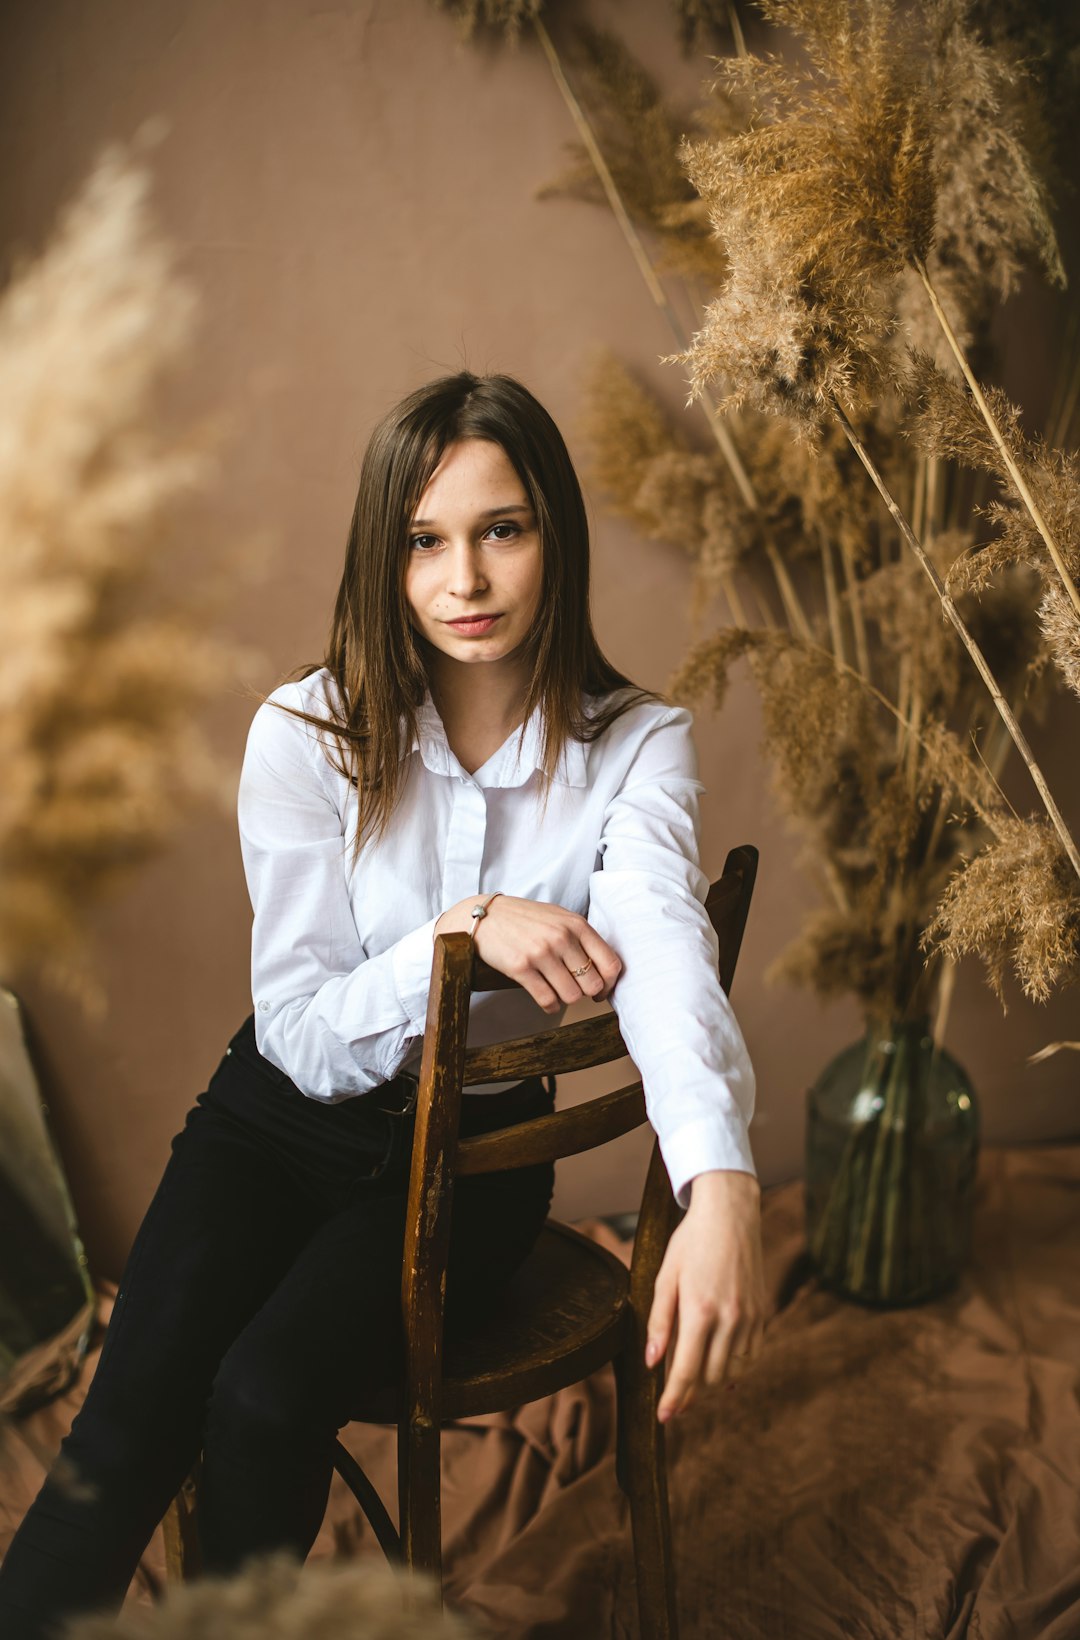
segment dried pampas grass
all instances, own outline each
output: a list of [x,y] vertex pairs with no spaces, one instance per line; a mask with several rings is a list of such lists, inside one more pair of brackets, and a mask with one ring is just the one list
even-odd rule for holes
[[154,427],[154,393],[163,374],[179,360],[192,334],[196,300],[174,269],[171,250],[149,220],[149,173],[133,156],[114,148],[104,155],[38,260],[17,266],[0,302],[0,758],[0,971],[38,960],[72,980],[87,905],[163,842],[188,804],[224,795],[223,778],[195,721],[196,710],[227,674],[226,653],[205,631],[206,614],[160,589],[176,541],[171,518],[180,501],[204,489],[212,470],[209,428],[166,437]]
[[[934,455],[989,466],[1015,493],[1023,507],[998,520],[1003,539],[1013,532],[1013,561],[1034,562],[1037,537],[1080,621],[1080,596],[1075,579],[1075,487],[1070,461],[1035,450],[1022,439],[1016,414],[980,388],[934,280],[939,271],[960,306],[965,288],[972,290],[971,312],[987,297],[994,274],[999,297],[1014,288],[1021,260],[1035,258],[1054,282],[1064,280],[1045,191],[1023,145],[1023,103],[1011,94],[1022,74],[1014,57],[976,38],[963,0],[943,0],[932,8],[903,8],[888,0],[761,0],[770,20],[795,30],[805,51],[804,64],[748,58],[725,69],[725,90],[737,86],[752,104],[749,130],[724,140],[685,146],[686,163],[728,253],[730,274],[682,362],[689,366],[692,394],[724,379],[729,407],[747,402],[785,416],[811,435],[830,416],[838,421],[932,585],[1032,775],[1054,829],[1079,875],[1080,853],[979,644],[852,421],[860,410],[868,415],[901,381],[897,349],[900,287],[914,272],[968,392],[951,385],[930,358],[915,361],[922,388],[921,432]],[[1042,633],[1061,653],[1067,678],[1073,663],[1071,639],[1055,599]],[[829,623],[838,631],[834,594]]]
[[[734,662],[746,656],[763,704],[763,741],[779,799],[803,840],[802,863],[820,882],[829,904],[806,920],[802,932],[771,970],[771,977],[809,985],[825,997],[853,993],[872,1017],[902,1016],[925,994],[938,965],[924,966],[918,943],[958,858],[977,847],[977,827],[1002,806],[995,784],[946,723],[979,720],[983,694],[916,560],[890,553],[849,443],[839,430],[826,428],[817,447],[784,439],[781,422],[762,423],[750,459],[761,515],[786,559],[822,571],[829,616],[815,618],[814,637],[776,627],[725,627],[694,649],[670,686],[679,698],[723,702]],[[701,575],[709,548],[704,497],[723,496],[723,564],[753,579],[764,570],[760,519],[734,504],[730,476],[713,454],[691,450],[686,433],[621,365],[607,358],[592,372],[583,423],[594,472],[613,507],[649,537],[677,544],[692,555]],[[965,616],[1015,699],[1030,698],[1042,642],[1026,570],[1009,570],[989,592],[961,600]],[[971,531],[954,528],[932,534],[928,551],[939,579],[973,556]],[[889,453],[898,469],[911,448],[894,438]]]
[[[958,291],[965,278],[985,293],[988,264],[997,269],[1001,293],[1012,288],[1021,256],[1035,254],[1053,279],[1063,278],[1043,187],[1030,164],[1003,93],[1017,70],[966,27],[963,0],[946,0],[924,14],[883,0],[763,0],[767,16],[795,28],[806,49],[807,67],[747,58],[728,72],[753,99],[754,116],[745,134],[685,149],[689,169],[729,254],[730,274],[692,346],[676,358],[689,367],[692,394],[701,394],[718,377],[729,385],[723,408],[746,403],[786,416],[811,435],[829,416],[837,419],[939,597],[1028,768],[1074,869],[1080,874],[1080,854],[994,673],[852,420],[901,385],[895,347],[898,285],[914,271],[972,398],[944,415],[947,381],[928,358],[915,364],[925,383],[922,429],[940,455],[956,455],[962,436],[947,436],[946,425],[966,418],[968,458],[1004,472],[1080,621],[1069,466],[1024,454],[1016,418],[1000,415],[977,381],[932,277],[928,261],[933,247]],[[1051,621],[1043,630],[1064,651],[1067,676],[1071,646],[1061,641],[1061,621]],[[1021,533],[1027,526],[1019,511],[1002,526]]]
[[1064,979],[1073,975],[1080,960],[1080,896],[1075,877],[1051,827],[1041,819],[998,816],[992,820],[994,839],[950,879],[936,916],[925,931],[924,946],[955,961],[965,954],[978,954],[984,962],[989,982],[1004,1005],[1004,977],[1011,967],[1028,998],[1044,1002]]
[[872,1018],[893,1019],[907,1015],[931,979],[918,952],[918,937],[935,904],[967,821],[958,813],[947,828],[940,823],[943,783],[929,760],[912,788],[908,766],[897,754],[892,712],[878,710],[888,702],[858,671],[838,663],[829,651],[774,629],[751,631],[732,627],[696,647],[672,683],[673,694],[692,703],[709,694],[718,707],[724,701],[731,667],[746,656],[763,706],[763,747],[771,764],[776,792],[802,839],[801,864],[820,881],[828,906],[806,918],[801,932],[770,971],[770,976],[813,987],[822,997],[853,994]]
[[1051,582],[1046,588],[1038,607],[1038,618],[1045,642],[1063,679],[1071,690],[1080,697],[1080,624],[1077,620],[1074,608],[1059,586]]
[[[667,106],[653,77],[615,35],[579,23],[574,35],[576,46],[572,66],[579,97],[587,109],[593,133],[623,205],[636,226],[648,232],[659,248],[661,270],[714,282],[723,276],[726,264],[704,206],[680,163],[679,148],[682,134],[700,122]],[[605,188],[588,148],[578,143],[571,148],[571,163],[541,191],[541,197],[563,195],[601,204],[606,199]],[[730,112],[719,102],[710,113],[714,134],[718,117],[730,125]]]
[[117,1616],[92,1616],[69,1623],[63,1640],[439,1640],[480,1640],[485,1632],[454,1612],[442,1611],[436,1581],[422,1574],[410,1574],[410,1607],[404,1605],[404,1575],[380,1562],[367,1561],[303,1567],[285,1554],[255,1560],[233,1578],[205,1578],[188,1586],[171,1586],[158,1607],[127,1608]]
[[936,170],[935,226],[931,274],[950,284],[969,325],[982,318],[993,295],[1003,300],[1016,289],[1024,265],[1038,263],[1052,282],[1064,287],[1065,273],[1051,219],[1047,188],[1032,158],[1032,143],[1039,144],[1034,89],[1023,54],[1006,41],[993,42],[973,26],[970,6],[953,3],[928,8],[928,92],[932,99]]
[[1044,190],[1028,158],[1010,90],[1020,72],[1008,54],[982,43],[967,26],[961,0],[924,8],[904,8],[890,0],[761,0],[770,21],[794,31],[805,53],[801,63],[751,57],[723,66],[721,92],[750,100],[750,129],[719,141],[686,144],[684,159],[730,262],[730,278],[708,310],[704,326],[682,358],[696,392],[718,377],[727,383],[731,402],[747,402],[793,417],[810,430],[839,402],[851,416],[874,404],[896,379],[901,284],[914,296],[910,273],[938,276],[960,309],[969,290],[983,303],[988,271],[1009,291],[1023,257],[1037,256],[1054,279],[1063,277]]
[[[980,551],[969,555],[953,568],[946,582],[951,592],[982,592],[998,583],[1003,572],[1018,564],[1037,572],[1042,590],[1039,617],[1046,646],[1068,687],[1077,690],[1080,649],[1080,615],[1055,562],[1049,552],[1046,537],[1028,509],[1009,499],[996,499],[982,509],[995,534]],[[913,357],[907,383],[913,408],[909,432],[919,447],[939,457],[991,473],[1005,493],[1012,482],[998,443],[970,395],[922,354]],[[1080,459],[1075,452],[1056,450],[1023,432],[1020,410],[999,390],[989,389],[984,391],[994,422],[1001,431],[1059,553],[1064,573],[1073,583],[1080,574]]]
[[612,355],[599,358],[589,375],[580,423],[594,478],[606,494],[611,511],[632,521],[647,538],[681,548],[695,563],[703,591],[732,575],[752,539],[752,526],[734,486],[729,469],[717,450],[695,451],[681,430],[676,430],[662,407]]

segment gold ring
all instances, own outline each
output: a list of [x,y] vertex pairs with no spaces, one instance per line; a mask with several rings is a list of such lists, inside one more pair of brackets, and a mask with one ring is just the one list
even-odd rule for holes
[[574,977],[580,977],[594,966],[592,958],[590,959],[580,968],[570,971]]

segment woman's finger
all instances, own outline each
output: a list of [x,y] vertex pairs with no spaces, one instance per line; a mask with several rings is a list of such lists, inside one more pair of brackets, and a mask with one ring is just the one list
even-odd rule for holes
[[654,1285],[654,1292],[646,1329],[647,1341],[645,1359],[646,1366],[650,1368],[657,1364],[668,1349],[675,1321],[677,1302],[677,1288],[674,1281],[667,1278],[662,1269]]
[[715,1385],[725,1381],[738,1381],[747,1365],[748,1350],[745,1330],[718,1327],[711,1341],[705,1365],[704,1377],[706,1384]]
[[546,1012],[557,1012],[563,1005],[562,999],[538,969],[530,969],[517,976],[518,981],[538,1005]]
[[679,1312],[679,1330],[673,1362],[658,1409],[658,1418],[664,1421],[690,1404],[693,1388],[699,1382],[713,1327],[704,1311],[688,1317],[685,1306],[681,1306]]
[[563,959],[566,968],[576,982],[582,995],[595,999],[603,992],[605,985],[604,979],[594,960],[585,953],[580,945],[576,945],[567,952]]
[[596,999],[608,996],[622,966],[616,954],[583,917],[560,906],[500,894],[474,934],[479,952],[490,964],[517,979],[548,1012],[586,996]]
[[572,974],[560,955],[550,954],[535,960],[537,971],[557,994],[563,1004],[568,1004],[579,1001],[582,995],[581,989],[576,978]]
[[725,1382],[730,1385],[739,1382],[750,1370],[761,1353],[763,1328],[760,1323],[752,1324],[744,1323],[726,1335],[719,1333],[713,1339],[706,1364],[705,1377],[707,1384],[714,1385]]
[[608,997],[622,970],[621,960],[608,944],[586,922],[578,935],[578,940],[584,954],[582,960],[592,959],[595,971],[602,981],[602,991],[595,992],[594,995]]

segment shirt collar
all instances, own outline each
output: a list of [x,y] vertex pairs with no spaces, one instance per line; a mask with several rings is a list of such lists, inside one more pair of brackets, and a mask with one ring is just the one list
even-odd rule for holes
[[[518,787],[524,785],[542,765],[541,711],[537,708],[525,724],[524,731],[516,730],[472,778],[484,787]],[[429,771],[446,776],[458,776],[466,773],[449,746],[442,721],[429,692],[417,712],[417,730],[410,751],[419,751],[421,759]],[[574,787],[583,787],[587,784],[585,744],[570,737],[564,745],[554,775],[555,782]]]

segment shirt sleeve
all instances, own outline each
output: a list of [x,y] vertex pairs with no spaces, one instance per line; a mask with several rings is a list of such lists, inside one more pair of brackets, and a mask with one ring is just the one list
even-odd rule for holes
[[718,976],[718,941],[703,905],[709,885],[699,866],[699,780],[689,712],[673,707],[647,730],[618,791],[606,809],[599,847],[603,866],[591,877],[589,921],[622,959],[623,968],[611,998],[626,1046],[642,1077],[647,1108],[679,1206],[688,1207],[692,1178],[714,1168],[756,1173],[748,1133],[755,1097],[755,1080],[746,1045]]
[[[269,703],[259,707],[249,733],[239,787],[238,814],[242,856],[253,910],[252,981],[256,1041],[260,1051],[310,1097],[333,1103],[376,1086],[394,1077],[415,1037],[423,1034],[433,952],[434,918],[370,959],[359,940],[349,899],[347,871],[352,843],[332,787],[334,777],[316,729]],[[310,703],[292,685],[270,697],[303,707]]]

